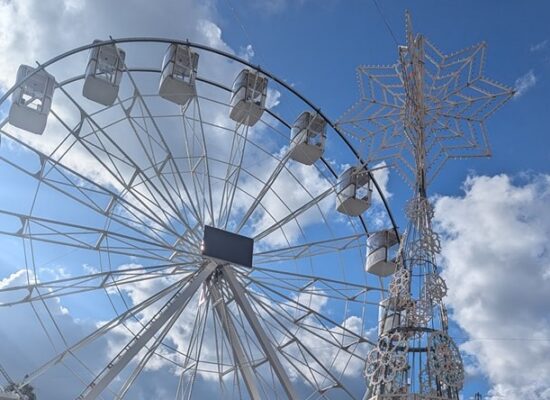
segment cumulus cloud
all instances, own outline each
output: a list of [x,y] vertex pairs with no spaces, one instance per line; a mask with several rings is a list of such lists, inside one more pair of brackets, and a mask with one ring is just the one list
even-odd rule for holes
[[0,2],[0,22],[2,37],[0,52],[4,55],[0,61],[0,81],[4,89],[14,82],[16,69],[21,62],[33,65],[35,60],[42,62],[62,52],[86,43],[90,43],[95,39],[107,39],[110,34],[114,37],[137,36],[164,36],[184,39],[188,37],[198,39],[204,42],[208,39],[209,43],[223,45],[219,40],[215,26],[204,21],[212,21],[216,14],[212,1],[199,2],[189,1],[166,1],[161,5],[147,1],[135,0],[130,3],[126,2],[67,0],[56,0],[45,2],[34,0],[22,0],[15,2]]
[[[128,3],[114,3],[103,0],[88,2],[76,0],[56,0],[49,2],[23,0],[0,3],[0,50],[3,55],[0,65],[0,87],[5,90],[12,84],[19,64],[46,60],[62,52],[98,38],[138,36],[159,36],[193,40],[232,53],[237,53],[223,40],[223,32],[216,23],[216,13],[211,2],[169,1],[162,4],[138,0]],[[122,310],[129,305],[138,303],[172,282],[174,278],[162,278],[127,286],[119,292],[108,291],[115,304],[109,303],[105,294],[51,300],[47,304],[62,333],[68,337],[71,344],[99,326],[97,314],[112,316],[113,309]],[[266,228],[328,187],[328,182],[316,168],[292,163],[276,182],[252,219],[254,229]],[[18,379],[67,345],[57,338],[57,349],[50,351],[45,337],[36,340],[37,331],[42,332],[36,319],[27,307],[26,312],[2,310],[1,318],[10,321],[10,326],[0,325],[0,335],[5,343],[10,343],[9,355],[2,355]],[[90,349],[85,350],[83,359],[94,360],[88,367],[94,372],[77,369],[82,372],[86,382],[109,361],[141,326],[155,314],[160,305],[156,305],[139,314],[139,320],[130,320]],[[175,382],[174,375],[178,370],[164,358],[153,357],[130,398],[167,398],[166,390],[162,395],[155,391],[166,382]],[[122,191],[121,185],[85,149],[74,147],[61,163],[105,186]],[[71,385],[63,384],[69,373],[62,365],[53,373],[47,373],[47,379],[36,381],[39,397],[43,399],[73,398],[84,388],[75,377]],[[288,245],[300,235],[302,227],[322,221],[322,214],[334,208],[334,199],[330,198],[319,207],[301,216],[298,223],[291,223],[281,228],[286,234],[268,238],[273,243]],[[207,133],[209,153],[213,158],[223,153],[223,161],[211,167],[210,172],[219,182],[226,177],[228,140],[233,136],[210,127]],[[198,304],[197,295],[168,337],[168,342],[175,348],[187,351]],[[20,134],[32,147],[48,154],[62,141],[66,132],[50,117],[47,130],[43,136]],[[98,271],[92,260],[83,260],[67,268],[63,265],[65,249],[54,267],[42,267],[39,272],[50,279],[72,276],[80,265],[80,273],[94,273]],[[240,65],[208,62],[208,56],[201,54],[200,75],[230,84]],[[278,146],[266,145],[262,152],[273,151],[267,156],[249,146],[246,157],[256,160],[258,166],[254,172],[264,180],[274,166],[274,154],[280,155]],[[324,362],[335,361],[337,373],[344,369],[362,384],[360,363],[348,364],[349,356],[332,348],[323,355]],[[228,119],[226,106],[228,95],[224,92],[217,106],[202,108],[203,118],[223,127],[234,126]],[[80,116],[58,89],[54,98],[55,110],[74,126]],[[2,276],[9,276],[0,282],[0,289],[22,281],[26,272],[2,270]],[[86,54],[81,54],[77,62],[67,63],[68,68],[62,71],[67,77],[83,73]],[[162,54],[139,54],[129,51],[127,56],[139,61],[147,60],[155,67],[159,66]],[[214,338],[210,334],[200,356],[206,360],[216,360]],[[69,219],[71,210],[49,204],[40,211]],[[254,195],[263,185],[257,179],[245,176],[240,184]],[[348,313],[340,322],[348,329],[359,332],[359,319]],[[281,92],[269,88],[267,108],[277,107],[281,98]],[[137,159],[136,139],[128,135],[124,137],[125,150]],[[159,353],[183,363],[189,360],[161,347]],[[249,136],[267,134],[265,125],[250,129]],[[247,46],[240,53],[249,60],[255,55],[252,46]],[[162,209],[167,207],[166,201],[159,201],[153,209],[162,215]],[[336,325],[327,335],[339,336],[342,329]],[[170,146],[182,152],[187,147],[178,142]],[[303,339],[316,348],[315,336]],[[209,97],[208,88],[201,87],[201,95]],[[304,186],[289,193],[288,186],[298,187],[298,182]],[[56,332],[51,319],[46,331]],[[158,381],[147,379],[153,372],[165,375],[155,375]],[[131,174],[131,168],[121,168],[123,175]],[[146,189],[133,189],[145,196],[149,195]],[[132,132],[125,124],[118,132]],[[285,130],[282,134],[287,145],[289,133]],[[167,123],[162,128],[171,131],[174,126]],[[113,269],[122,263],[113,261],[111,265]],[[137,262],[125,268],[139,268]],[[69,142],[60,152],[74,144]],[[269,133],[279,132],[274,126]],[[25,335],[17,335],[18,330],[24,331]],[[163,110],[171,106],[162,103]],[[213,362],[209,368],[218,367]],[[100,296],[105,308],[101,308]],[[82,214],[77,219],[86,219]],[[276,122],[266,119],[275,126]]]
[[[35,303],[33,310],[28,304],[15,307],[0,308],[0,318],[4,321],[0,326],[0,340],[2,344],[0,351],[0,361],[15,382],[20,382],[24,376],[57,354],[64,345],[63,340],[73,341],[77,338],[83,337],[91,326],[84,321],[76,321],[58,298],[50,298],[41,303]],[[50,400],[62,398],[74,398],[81,389],[78,381],[67,379],[68,370],[62,365],[51,367],[46,376],[40,376],[31,383],[39,399]],[[5,290],[11,287],[19,287],[35,281],[35,277],[32,271],[21,269],[0,280],[0,290]],[[8,301],[16,301],[20,299],[26,294],[21,291],[11,293],[5,291],[0,297],[0,303]],[[101,354],[101,343],[99,347],[92,346],[85,350],[86,355]],[[53,325],[54,319],[63,336],[56,331]]]
[[[388,200],[392,197],[392,194],[389,190],[388,186],[390,174],[390,169],[385,161],[377,164],[373,166],[374,171],[373,176],[376,181],[380,187],[383,196]],[[377,191],[375,189],[374,194],[374,200],[378,202],[382,201]]]
[[436,204],[436,220],[444,236],[443,246],[444,272],[449,288],[448,302],[452,309],[454,318],[471,338],[462,346],[462,350],[476,358],[480,369],[489,379],[492,385],[488,399],[523,400],[550,399],[550,360],[547,356],[550,350],[550,321],[547,316],[550,299],[550,214],[547,209],[550,202],[550,175],[541,175],[515,181],[507,175],[470,177],[466,182],[464,195],[459,197],[441,197]]
[[524,75],[516,79],[514,87],[516,91],[514,97],[514,98],[518,98],[524,95],[528,91],[535,86],[537,82],[537,78],[532,69]]

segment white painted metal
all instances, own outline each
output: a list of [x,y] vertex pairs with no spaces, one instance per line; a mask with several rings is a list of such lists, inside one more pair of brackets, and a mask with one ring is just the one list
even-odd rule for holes
[[326,121],[320,115],[306,111],[297,118],[292,127],[291,130],[290,157],[294,160],[306,165],[311,165],[315,162],[320,159],[324,151],[326,136]]
[[400,327],[402,318],[401,312],[395,310],[391,303],[392,299],[386,298],[379,303],[378,324],[378,335],[382,336],[387,333],[396,328]]
[[247,69],[243,69],[236,78],[233,84],[230,103],[231,109],[230,114],[230,118],[240,124],[250,126],[254,126],[260,119],[264,111],[267,93],[267,89],[268,79],[257,72]]
[[[16,129],[2,122],[2,134],[36,158],[37,169],[0,152],[0,163],[6,163],[36,185],[37,206],[27,213],[2,206],[0,218],[15,221],[0,228],[0,235],[20,239],[29,262],[27,268],[32,271],[43,247],[62,254],[75,253],[100,257],[101,273],[84,270],[69,277],[50,281],[42,279],[0,289],[0,307],[39,302],[49,310],[52,299],[96,293],[110,299],[115,317],[83,338],[66,337],[55,312],[42,327],[45,334],[61,338],[63,344],[56,346],[54,357],[24,378],[20,386],[47,376],[62,365],[70,369],[67,380],[76,375],[88,386],[81,398],[108,397],[106,391],[116,392],[115,398],[130,396],[142,372],[153,360],[171,363],[181,376],[177,398],[192,398],[213,375],[218,393],[235,399],[296,398],[290,375],[301,378],[300,394],[312,398],[357,398],[357,390],[344,377],[364,354],[360,348],[370,340],[344,323],[349,316],[365,320],[369,306],[374,313],[378,303],[371,292],[382,290],[338,271],[362,268],[366,229],[353,223],[334,231],[322,202],[335,192],[336,177],[329,164],[314,162],[319,153],[301,161],[313,163],[319,184],[312,190],[288,161],[293,151],[275,153],[274,143],[286,149],[289,137],[278,129],[297,115],[291,109],[275,116],[283,124],[266,122],[261,131],[246,131],[259,121],[265,108],[268,75],[280,89],[296,92],[282,81],[245,62],[233,60],[249,67],[236,85],[232,105],[226,103],[230,82],[210,80],[217,77],[200,77],[206,89],[199,100],[193,87],[192,97],[172,100],[185,107],[169,107],[157,97],[167,97],[168,71],[177,67],[165,59],[161,72],[148,65],[125,65],[124,43],[113,40],[102,46],[88,45],[91,50],[86,76],[73,77],[67,64],[44,63],[47,70],[56,70],[56,96],[62,96],[72,114],[51,108],[50,113],[71,147],[39,147],[20,139]],[[200,244],[204,225],[252,236],[267,244],[277,234],[285,237],[276,247],[262,246],[255,265],[231,268],[239,289],[237,295],[220,272],[218,294],[203,290],[195,320],[190,326],[189,348],[175,347],[169,335],[178,329],[179,313],[188,318],[193,311],[179,295],[177,310],[170,299],[180,288],[191,286],[201,270]],[[129,344],[90,384],[97,365],[88,352],[92,344],[116,334],[118,327],[130,333]],[[333,258],[344,252],[355,262],[350,266],[339,260],[328,269],[313,268],[308,275],[293,268],[304,260],[314,266],[320,255]],[[323,132],[329,125],[320,112],[310,115],[310,123],[296,134],[294,150],[304,144],[304,131]],[[45,200],[44,190],[73,205],[61,218]],[[159,291],[144,300],[123,294],[149,281]],[[75,170],[76,148],[83,150],[94,167],[94,175]],[[180,42],[181,49],[200,49],[225,63],[232,56],[198,45]],[[319,214],[324,229],[310,228],[301,217],[312,211]],[[354,165],[361,162],[338,131],[334,131]],[[215,120],[213,108],[224,114],[230,106],[236,125],[227,119]],[[194,84],[198,55],[182,81]],[[326,300],[327,307],[319,310],[307,300],[314,297]],[[147,46],[172,45],[170,40],[151,40]],[[291,226],[300,229],[299,238],[286,237]],[[302,109],[318,109],[299,95]],[[230,380],[242,386],[230,394],[226,385]],[[272,215],[272,200],[280,201],[281,211]],[[327,315],[333,304],[346,315]],[[150,320],[150,311],[159,305],[163,311]],[[70,88],[81,80],[85,83],[82,92]],[[119,268],[131,256],[135,266]],[[315,342],[319,341],[327,353],[319,355]],[[129,90],[120,90],[122,73]],[[109,185],[98,177],[104,174],[110,177]],[[135,318],[143,330],[128,323]],[[118,310],[121,298],[128,309]],[[84,97],[106,106],[98,108]],[[78,57],[66,57],[68,65]],[[301,336],[317,338],[312,342]]]
[[242,218],[236,230],[238,233],[242,229],[244,225],[248,222],[251,216],[252,215],[271,188],[276,179],[277,179],[285,167],[287,162],[289,158],[289,153],[286,153],[277,163],[275,168],[258,193],[250,206]]
[[351,216],[359,216],[369,208],[371,204],[372,188],[370,178],[367,170],[360,167],[349,167],[339,178],[337,193],[337,210],[342,213]]
[[366,271],[378,276],[383,277],[389,276],[395,272],[396,268],[395,258],[392,257],[391,248],[398,244],[398,239],[394,230],[385,230],[381,231],[375,232],[368,237],[367,242],[368,252],[366,264]]
[[447,160],[490,155],[484,120],[514,95],[511,89],[483,77],[485,47],[484,43],[447,55],[443,54],[422,35],[413,32],[411,18],[406,14],[406,44],[398,47],[398,61],[392,66],[360,66],[358,70],[361,98],[342,118],[339,126],[349,129],[349,134],[363,143],[366,150],[362,157],[371,165],[382,161],[395,168],[414,191],[407,208],[408,226],[394,262],[390,249],[398,240],[386,231],[371,235],[368,242],[369,248],[366,270],[380,277],[391,275],[398,268],[392,279],[387,296],[379,305],[379,344],[368,353],[365,374],[369,385],[364,398],[372,400],[407,399],[421,400],[436,399],[459,400],[464,378],[463,364],[457,347],[448,335],[447,311],[443,299],[447,290],[436,264],[441,248],[439,237],[433,228],[434,211],[426,190]]
[[267,236],[283,226],[287,223],[295,219],[299,216],[306,212],[313,207],[317,205],[322,200],[329,196],[334,190],[333,188],[329,188],[317,196],[316,196],[296,210],[290,213],[286,216],[282,218],[255,236],[253,240],[258,240],[263,238]]
[[0,391],[0,400],[22,400],[20,396],[19,395],[15,393],[3,392]]
[[35,68],[25,65],[21,65],[17,71],[16,88],[12,95],[12,101],[9,112],[9,124],[36,134],[42,134],[46,126],[47,120],[51,107],[55,83],[55,78],[44,70]]
[[[85,78],[82,92],[83,96],[93,101],[106,106],[112,105],[117,97],[124,69],[125,53],[123,49],[117,49],[116,45],[112,44],[105,44],[91,49],[85,74]],[[94,40],[94,44],[100,43],[100,40]]]
[[255,334],[266,356],[268,361],[289,399],[294,400],[298,399],[292,384],[285,369],[281,363],[270,340],[264,330],[253,309],[245,295],[245,291],[242,285],[235,276],[231,266],[227,265],[222,267],[223,276],[231,289],[237,303],[242,311]]
[[184,307],[204,282],[212,273],[217,266],[213,263],[208,263],[202,267],[194,278],[165,304],[156,316],[145,325],[141,330],[123,349],[94,380],[77,399],[80,400],[95,400],[103,391],[118,375],[138,353],[165,324],[174,314]]
[[256,378],[251,361],[247,356],[244,350],[240,339],[230,315],[227,310],[225,302],[218,287],[218,282],[214,281],[209,284],[208,289],[215,309],[221,324],[231,346],[236,362],[249,393],[251,400],[261,400],[261,396],[256,383]]
[[[179,281],[174,284],[165,288],[142,302],[122,313],[87,336],[82,339],[78,342],[57,355],[34,371],[30,374],[26,376],[20,384],[21,387],[29,383],[45,373],[51,368],[60,363],[69,356],[74,354],[80,349],[101,337],[106,333],[119,326],[125,321],[141,312],[169,293],[173,292],[177,285],[181,285],[182,281]],[[188,282],[187,278],[182,282]]]
[[195,78],[197,73],[199,54],[191,50],[189,46],[174,44],[170,44],[166,51],[162,65],[162,71],[159,88],[159,95],[165,99],[180,105],[185,106],[196,94]]

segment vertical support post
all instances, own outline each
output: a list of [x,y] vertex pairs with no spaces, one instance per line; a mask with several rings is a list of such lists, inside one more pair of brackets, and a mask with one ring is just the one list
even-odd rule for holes
[[210,263],[203,265],[195,277],[183,288],[172,297],[164,306],[138,333],[107,366],[86,388],[81,395],[77,397],[77,400],[95,400],[103,391],[118,375],[150,340],[166,323],[169,319],[177,313],[181,308],[186,306],[188,302],[198,289],[203,282],[212,274],[217,267],[215,263]]
[[288,376],[275,351],[268,337],[255,314],[254,310],[248,300],[245,296],[243,287],[236,277],[230,265],[224,265],[221,269],[224,278],[228,284],[234,296],[237,303],[245,316],[255,335],[256,335],[269,363],[280,382],[288,398],[292,400],[297,400],[298,398]]
[[228,311],[220,290],[218,288],[218,282],[211,282],[209,286],[209,292],[216,312],[231,346],[238,367],[242,375],[245,384],[252,400],[262,400],[256,384],[254,371],[248,358],[245,353],[239,338],[238,334]]

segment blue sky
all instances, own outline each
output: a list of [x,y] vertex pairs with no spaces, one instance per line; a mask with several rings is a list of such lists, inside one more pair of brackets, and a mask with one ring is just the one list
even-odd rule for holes
[[[454,178],[447,187],[436,190],[456,194],[460,183],[469,167],[481,173],[514,173],[527,170],[548,172],[549,154],[545,129],[549,124],[548,105],[548,74],[550,67],[550,48],[543,44],[548,39],[549,29],[544,16],[548,15],[550,5],[543,1],[518,2],[510,1],[417,1],[386,1],[379,4],[400,44],[404,41],[404,13],[407,9],[411,12],[416,31],[421,32],[446,54],[483,41],[487,42],[486,76],[513,87],[517,79],[532,71],[537,83],[521,98],[510,103],[488,123],[493,151],[493,159],[457,164],[456,169],[450,166],[445,179]],[[355,101],[357,92],[355,69],[358,64],[393,64],[396,59],[396,46],[381,17],[371,1],[359,1],[287,2],[281,1],[281,9],[270,13],[262,10],[262,2],[256,3],[221,2],[222,28],[229,43],[249,42],[227,5],[232,4],[254,45],[257,63],[268,65],[270,70],[292,83],[335,119]]]
[[[550,137],[547,130],[550,125],[550,27],[548,23],[550,4],[545,1],[449,1],[445,0],[387,1],[377,0],[398,43],[404,43],[404,10],[411,11],[415,31],[420,32],[446,54],[483,41],[488,44],[485,76],[510,86],[523,87],[521,94],[511,100],[487,122],[493,157],[449,163],[429,191],[437,198],[436,219],[448,247],[442,254],[450,290],[448,302],[454,317],[452,330],[460,339],[468,366],[468,382],[464,391],[465,400],[477,390],[489,394],[491,399],[550,399],[550,388],[544,378],[550,375],[550,363],[539,356],[548,350],[550,333],[547,313],[550,266],[548,243],[550,236]],[[236,0],[165,2],[157,6],[136,0],[129,6],[79,0],[58,0],[49,4],[27,0],[19,4],[8,2],[0,7],[0,31],[7,39],[0,46],[0,54],[6,55],[0,65],[2,91],[8,87],[19,63],[32,64],[35,59],[43,61],[63,51],[89,42],[96,37],[153,36],[187,38],[239,54],[246,54],[247,45],[253,47],[252,61],[283,79],[318,106],[332,119],[336,119],[359,98],[354,68],[361,64],[393,64],[397,57],[396,45],[373,1],[315,0]],[[390,173],[387,188],[392,195],[390,204],[400,226],[406,225],[401,207],[409,194],[401,180]],[[63,304],[73,308],[76,319],[86,319],[88,311],[84,297],[79,302]],[[504,318],[507,306],[522,314],[516,318]],[[0,280],[13,272],[13,265],[0,273]],[[510,371],[535,369],[532,374],[522,372],[512,377]],[[283,92],[279,109],[284,110],[285,96]],[[12,203],[13,199],[4,197],[2,204]],[[517,338],[528,337],[528,342],[518,343]],[[20,182],[9,181],[10,187],[16,187]],[[486,237],[475,236],[482,229]],[[7,26],[15,21],[13,30]],[[526,277],[519,271],[523,267]]]

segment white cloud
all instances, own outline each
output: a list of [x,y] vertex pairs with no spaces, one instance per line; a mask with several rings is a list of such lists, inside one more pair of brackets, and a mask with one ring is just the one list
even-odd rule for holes
[[533,176],[527,183],[516,183],[505,174],[492,177],[470,177],[465,184],[465,194],[461,197],[441,197],[436,204],[436,221],[444,234],[443,255],[446,266],[444,272],[449,288],[448,301],[453,311],[453,317],[471,338],[461,348],[476,358],[480,368],[493,385],[488,399],[527,400],[550,400],[550,357],[550,322],[548,318],[548,306],[550,302],[550,214],[547,209],[550,202],[550,175]]
[[273,13],[273,14],[282,12],[287,6],[287,0],[260,0],[262,1],[255,2],[255,6],[268,13]]
[[[392,197],[392,193],[389,191],[388,186],[390,173],[390,169],[387,165],[385,161],[383,161],[373,166],[373,176],[380,188],[383,196],[388,200]],[[382,201],[378,193],[374,187],[374,195],[373,197],[375,201],[380,202]]]
[[[13,83],[17,66],[22,63],[33,64],[34,60],[44,61],[64,51],[89,42],[96,38],[139,36],[154,36],[186,38],[234,53],[230,46],[223,40],[223,33],[215,21],[215,12],[210,2],[172,1],[163,2],[160,7],[157,3],[140,0],[129,2],[58,0],[47,2],[35,0],[23,0],[15,2],[0,2],[0,52],[4,55],[0,61],[0,86],[5,89]],[[287,205],[293,210],[325,189],[328,181],[314,168],[293,163],[276,184],[262,205],[277,220],[289,212]],[[15,351],[6,358],[13,361],[12,366],[22,376],[50,354],[41,348],[47,348],[46,340],[33,340],[37,323],[30,312],[3,312],[1,317],[14,323],[12,327],[0,327],[2,338],[9,337],[11,344],[20,339],[33,344],[26,349],[23,358],[17,359]],[[104,185],[120,190],[120,185],[83,149],[76,149],[63,159],[63,163]],[[61,320],[60,330],[74,341],[84,336],[84,324],[71,318],[72,307],[63,305],[57,299],[51,301],[56,319]],[[237,64],[210,63],[201,55],[200,74],[216,81],[230,82],[240,68]],[[121,328],[99,345],[93,361],[105,364],[128,339],[128,332]],[[172,281],[166,278],[128,286],[122,291],[134,305]],[[178,348],[186,351],[196,312],[186,312],[169,335],[169,339]],[[63,139],[50,118],[48,128],[52,134],[41,136],[26,136],[26,141],[48,154]],[[73,385],[66,385],[67,394],[56,392],[55,379],[51,385],[38,380],[40,399],[74,398],[74,393],[82,389],[74,378]],[[229,126],[226,110],[222,116],[215,110],[202,110],[207,121],[217,121],[222,126]],[[299,235],[300,228],[291,223],[284,227],[286,239],[279,238],[279,243],[287,244]],[[321,221],[321,214],[318,209],[302,215],[299,222],[303,226]],[[209,149],[211,156],[227,151],[227,140],[216,140]],[[167,364],[158,358],[153,358],[147,367],[149,371],[168,370],[172,374],[174,369],[164,368]],[[281,93],[270,88],[267,107],[277,107]],[[200,356],[212,360],[216,357],[214,346],[207,343]],[[275,221],[262,210],[257,217],[264,228]],[[67,75],[83,73],[83,63],[73,63]],[[255,173],[264,178],[272,165],[266,161]],[[0,284],[11,285],[25,276],[21,271]],[[223,178],[226,167],[225,163],[221,168],[212,167],[211,174]],[[61,104],[56,109],[65,118],[70,118],[67,104]],[[332,198],[322,204],[321,213],[335,208]],[[349,316],[345,323],[349,329],[358,329],[355,317]],[[153,316],[156,307],[151,307],[139,317],[146,321]],[[346,355],[325,354],[345,366]],[[287,194],[290,181],[294,187],[298,181],[306,187]],[[141,325],[136,321],[129,321],[127,325],[136,333]],[[90,264],[81,267],[84,273],[94,272],[98,269]],[[243,54],[248,59],[254,55],[252,47],[247,45]],[[125,151],[134,151],[132,140],[127,138]],[[68,375],[60,366],[58,383]],[[262,128],[251,129],[250,135],[261,134]],[[187,310],[197,310],[197,304],[192,302]],[[21,338],[17,338],[17,329],[27,333]],[[58,270],[58,275],[68,274],[69,270]],[[139,387],[144,390],[149,386],[141,381]],[[258,191],[258,181],[250,182]],[[285,196],[284,203],[274,193]],[[146,396],[132,398],[154,398],[159,396]],[[148,54],[141,54],[141,58],[150,58]],[[85,328],[91,330],[92,321]],[[62,96],[57,95],[54,99],[61,100]],[[48,331],[53,332],[55,328],[49,327]],[[162,385],[157,382],[150,387]],[[161,202],[158,209],[166,205]],[[221,101],[227,102],[227,95]],[[250,157],[257,155],[252,151]]]
[[514,98],[518,98],[522,96],[529,90],[535,86],[537,82],[537,78],[532,69],[524,75],[516,79],[514,86],[516,91],[514,97]]
[[239,56],[245,60],[250,62],[254,56],[255,54],[255,52],[253,46],[249,44],[245,47],[240,49],[239,54]]
[[531,52],[535,52],[540,51],[546,48],[548,44],[548,40],[547,39],[535,44],[534,44],[530,46],[530,50]]
[[220,27],[213,22],[209,20],[204,19],[198,21],[197,25],[200,33],[206,40],[206,44],[211,47],[233,53],[232,49],[223,41],[222,36],[222,31]]
[[[0,308],[0,318],[3,322],[0,326],[0,336],[2,343],[1,362],[14,381],[18,382],[22,380],[25,375],[58,353],[63,344],[61,337],[52,327],[52,320],[55,319],[57,325],[67,340],[72,341],[76,338],[83,337],[90,326],[82,321],[77,322],[70,314],[70,310],[61,304],[59,298],[49,298],[42,303],[36,302],[33,310],[27,305]],[[67,378],[67,370],[60,366],[51,368],[46,376],[39,377],[30,384],[34,386],[38,399],[51,400],[62,398],[74,398],[81,389],[79,382]],[[4,290],[11,287],[23,286],[35,279],[32,271],[21,269],[0,280],[0,289]],[[26,293],[19,291],[11,294],[3,292],[0,301],[13,301],[21,299]],[[88,355],[96,353],[98,348],[84,350]],[[50,333],[48,337],[45,333],[45,329]],[[53,346],[58,347],[54,351]]]
[[208,37],[205,31],[215,32],[211,25],[209,29],[197,22],[212,19],[214,12],[212,1],[197,2],[191,1],[165,1],[161,5],[152,2],[137,0],[129,2],[111,2],[107,0],[88,1],[78,0],[54,0],[45,2],[36,0],[20,0],[0,2],[0,26],[1,34],[0,51],[3,56],[0,62],[0,83],[4,89],[14,82],[16,70],[19,64],[26,63],[34,66],[35,59],[42,62],[62,52],[100,38],[132,36],[164,36],[178,38],[194,38],[205,42],[206,37],[215,40],[215,33]]

